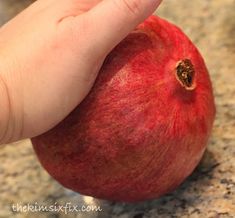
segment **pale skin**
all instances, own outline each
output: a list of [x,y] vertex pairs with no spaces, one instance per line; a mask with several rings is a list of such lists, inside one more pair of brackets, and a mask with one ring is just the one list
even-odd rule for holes
[[62,120],[85,98],[92,86],[106,56],[122,39],[140,23],[155,11],[162,0],[38,0],[9,22],[0,29],[0,144],[8,143],[22,139],[29,138],[42,134],[55,126]]

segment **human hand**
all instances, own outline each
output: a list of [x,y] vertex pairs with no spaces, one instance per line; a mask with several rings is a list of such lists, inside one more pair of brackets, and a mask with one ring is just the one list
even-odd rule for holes
[[133,29],[153,12],[162,0],[38,0],[8,23],[0,29],[0,98],[1,102],[0,113],[0,143],[6,143],[28,137],[32,137],[40,134],[52,128],[68,115],[84,98],[88,93],[94,82],[98,72],[107,54]]

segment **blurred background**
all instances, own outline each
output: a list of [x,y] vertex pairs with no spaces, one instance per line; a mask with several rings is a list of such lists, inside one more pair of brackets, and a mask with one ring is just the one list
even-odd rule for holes
[[[37,218],[41,217],[56,218],[70,217],[85,218],[150,218],[155,217],[166,218],[171,217],[230,218],[235,217],[235,66],[235,0],[196,0],[192,1],[184,0],[179,1],[173,0],[165,0],[156,13],[178,25],[192,40],[197,46],[204,57],[210,73],[213,84],[217,109],[217,114],[212,136],[203,159],[195,171],[176,191],[156,200],[148,201],[136,204],[129,204],[104,201],[80,195],[64,188],[51,178],[41,167],[32,149],[30,141],[26,140],[12,144],[0,146],[0,218],[16,217]],[[64,205],[68,203],[75,205],[100,206],[101,212],[75,212],[66,214],[62,211],[44,212],[14,212],[12,206],[28,205],[28,203],[42,205]],[[0,25],[2,25],[34,1],[26,0],[0,0]]]

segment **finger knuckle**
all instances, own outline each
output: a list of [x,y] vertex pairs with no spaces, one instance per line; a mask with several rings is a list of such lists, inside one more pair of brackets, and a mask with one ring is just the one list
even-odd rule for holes
[[118,4],[122,4],[122,8],[127,11],[134,15],[134,16],[138,15],[141,9],[140,6],[141,5],[139,1],[140,0],[121,0],[123,1],[117,0],[120,3]]

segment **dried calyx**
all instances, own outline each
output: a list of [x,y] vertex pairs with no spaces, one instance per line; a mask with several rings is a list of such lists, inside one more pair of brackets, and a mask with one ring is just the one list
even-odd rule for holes
[[185,89],[189,90],[193,90],[195,87],[194,80],[195,72],[194,67],[190,59],[184,59],[180,61],[179,61],[176,66],[176,77],[179,82]]

